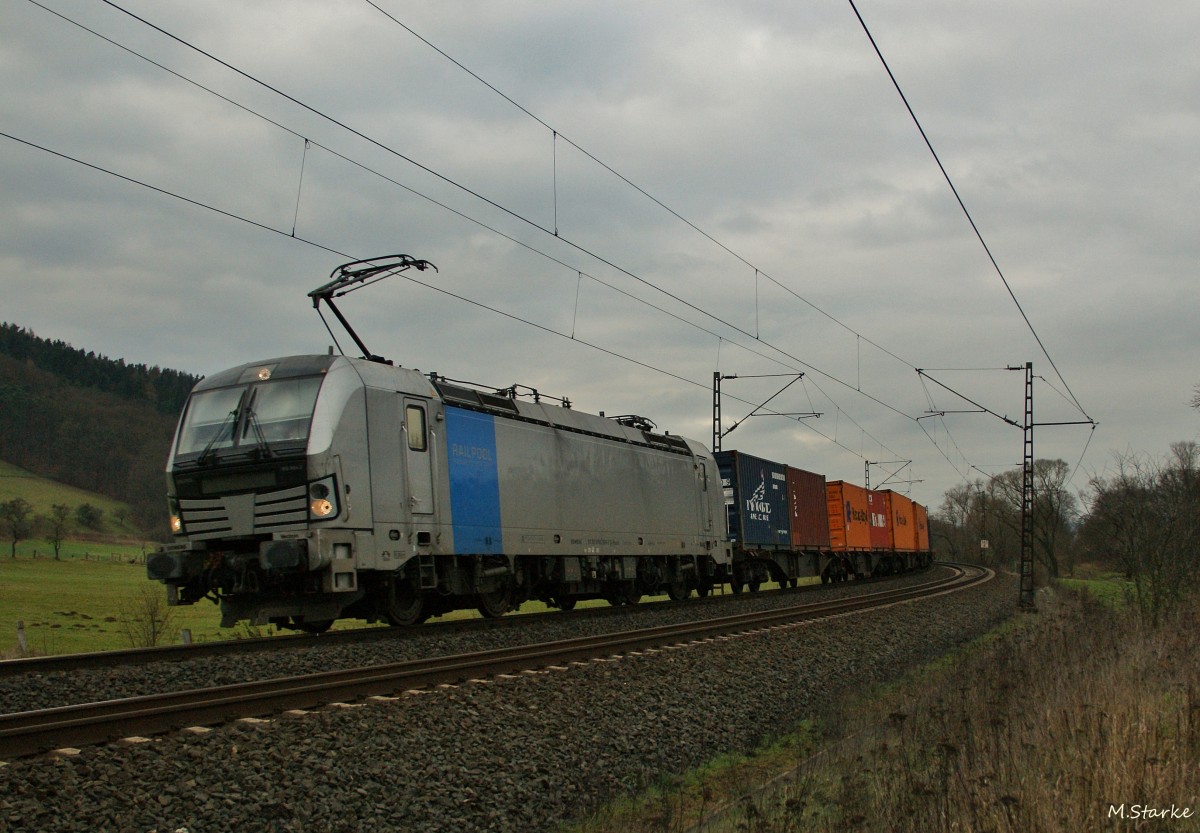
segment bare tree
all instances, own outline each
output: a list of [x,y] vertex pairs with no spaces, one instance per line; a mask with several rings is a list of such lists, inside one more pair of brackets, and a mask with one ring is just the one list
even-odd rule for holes
[[54,548],[55,560],[60,560],[61,545],[69,528],[69,523],[72,513],[71,508],[64,504],[54,504],[47,519],[46,528],[50,535],[51,542]]
[[11,543],[10,556],[15,559],[15,552],[18,543],[31,535],[33,528],[33,506],[23,498],[17,497],[0,504],[0,522]]
[[1173,444],[1170,457],[1165,462],[1132,453],[1117,456],[1117,474],[1108,478],[1096,478],[1091,482],[1092,508],[1082,528],[1083,539],[1093,555],[1115,559],[1132,583],[1132,600],[1149,623],[1157,626],[1200,582],[1200,455],[1200,445],[1188,442]]
[[[1020,524],[1020,502],[1014,504],[996,478],[961,483],[948,490],[939,509],[931,519],[931,533],[947,546],[952,556],[992,565],[1011,563],[1018,555]],[[981,545],[985,540],[989,544],[986,549]]]
[[974,512],[973,496],[975,492],[974,484],[963,483],[949,489],[945,494],[940,508],[931,519],[931,533],[946,544],[951,560],[959,560],[974,551],[969,541]]
[[[1065,487],[1070,474],[1070,466],[1063,460],[1038,459],[1034,461],[1033,547],[1035,560],[1043,565],[1052,577],[1059,577],[1062,573],[1061,560],[1072,545],[1073,527],[1079,515],[1078,501]],[[1016,533],[1020,532],[1023,483],[1023,473],[1019,470],[1010,470],[992,479],[995,497],[1004,504],[1006,511],[1001,516],[1003,523]]]
[[1044,459],[1034,462],[1034,524],[1035,552],[1040,551],[1042,560],[1054,577],[1061,575],[1064,559],[1073,570],[1073,530],[1080,514],[1077,498],[1065,487],[1071,475],[1070,465],[1060,459],[1052,460]]
[[992,564],[1015,566],[1020,559],[1020,504],[1013,504],[1006,500],[996,478],[989,478],[980,494],[981,528],[981,536],[989,541],[989,550]]
[[168,605],[164,594],[147,581],[122,601],[119,612],[119,622],[131,647],[151,647],[163,641],[171,630],[176,609]]

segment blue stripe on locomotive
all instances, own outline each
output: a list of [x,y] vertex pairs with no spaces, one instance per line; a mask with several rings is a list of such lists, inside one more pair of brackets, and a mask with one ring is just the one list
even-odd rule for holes
[[452,529],[455,554],[502,554],[501,515],[494,416],[447,406],[445,412]]

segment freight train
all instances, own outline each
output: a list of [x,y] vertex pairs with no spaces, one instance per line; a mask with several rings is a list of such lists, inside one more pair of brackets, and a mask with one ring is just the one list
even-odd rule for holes
[[[531,598],[568,611],[581,599],[602,598],[615,605],[636,603],[643,595],[667,593],[673,599],[707,595],[719,586],[756,591],[767,580],[790,586],[804,576],[833,581],[916,568],[931,563],[926,510],[898,493],[872,491],[734,451],[712,453],[700,443],[663,431],[644,417],[591,415],[527,388],[486,388],[389,364],[364,348],[364,359],[337,355],[300,355],[249,363],[206,377],[194,387],[180,419],[166,470],[172,541],[147,557],[147,575],[166,584],[169,604],[191,604],[206,598],[220,603],[223,627],[243,621],[320,632],[342,617],[409,625],[456,609],[476,608],[487,617],[500,616]],[[363,260],[311,295],[315,305],[381,269]],[[399,268],[425,264],[408,258]]]
[[926,509],[893,491],[876,492],[735,451],[712,453],[695,441],[658,431],[643,417],[590,415],[520,388],[488,389],[371,360],[311,354],[251,363],[211,375],[196,385],[183,412],[167,466],[168,497],[174,541],[150,555],[147,575],[165,583],[171,604],[190,604],[207,597],[220,602],[225,627],[242,620],[318,631],[340,617],[409,624],[456,609],[476,607],[487,616],[499,616],[530,598],[568,610],[580,599],[603,598],[615,605],[634,603],[644,594],[707,595],[719,584],[754,591],[769,580],[787,585],[809,575],[832,581],[921,567],[930,561]]

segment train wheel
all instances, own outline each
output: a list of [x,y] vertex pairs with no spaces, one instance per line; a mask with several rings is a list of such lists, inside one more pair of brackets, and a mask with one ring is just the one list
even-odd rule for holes
[[634,605],[638,604],[643,594],[638,590],[635,582],[630,582],[622,589],[623,603],[627,605]]
[[425,603],[424,596],[407,585],[395,590],[395,594],[388,607],[387,616],[390,623],[395,626],[408,626],[421,623],[427,618],[424,612]]
[[690,594],[690,590],[685,580],[680,580],[670,583],[667,588],[667,593],[669,598],[674,601],[680,601],[688,598]]
[[748,584],[750,593],[756,593],[760,590],[761,582],[757,579],[751,579]]
[[511,588],[507,586],[497,590],[477,594],[476,599],[478,604],[477,608],[481,615],[487,618],[500,618],[513,608]]
[[711,583],[702,580],[698,585],[696,589],[698,597],[703,598],[707,597],[712,593],[713,587]]
[[302,618],[293,617],[292,621],[293,627],[309,634],[320,634],[329,630],[333,623],[333,619],[319,620],[305,620]]
[[554,606],[565,612],[573,610],[576,606],[577,600],[573,597],[564,597],[562,598],[557,598],[553,600]]

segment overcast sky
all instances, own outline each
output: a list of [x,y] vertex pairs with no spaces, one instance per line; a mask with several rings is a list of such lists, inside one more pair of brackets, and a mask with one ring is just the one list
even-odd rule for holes
[[[1123,452],[1165,454],[1171,442],[1197,439],[1200,417],[1188,404],[1200,379],[1195,337],[1200,187],[1200,6],[1176,3],[859,1],[857,6],[1061,378],[1042,351],[955,199],[847,2],[377,3],[404,27],[362,1],[122,3],[145,23],[104,2],[43,1],[92,33],[26,0],[0,0],[0,133],[0,190],[0,318],[110,357],[204,374],[247,361],[327,349],[332,342],[306,295],[343,261],[401,252],[433,262],[440,271],[393,278],[343,299],[342,307],[371,350],[405,366],[499,386],[522,382],[592,412],[644,414],[665,430],[711,442],[713,371],[742,376],[804,372],[768,409],[819,418],[752,417],[723,440],[741,450],[861,484],[865,462],[908,461],[895,486],[936,509],[946,488],[1020,463],[1022,431],[954,396],[915,368],[1000,415],[1023,422],[1023,373],[995,369],[1034,362],[1036,423],[1095,419],[1100,425],[1038,428],[1035,455],[1067,460],[1080,490]],[[773,377],[725,381],[725,429],[789,381]],[[263,83],[258,84],[146,24],[152,24]],[[871,466],[872,485],[886,478],[894,465]]]

